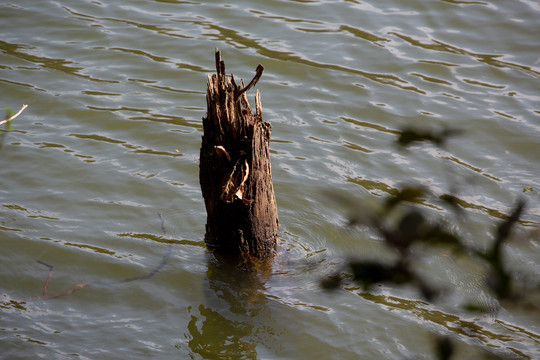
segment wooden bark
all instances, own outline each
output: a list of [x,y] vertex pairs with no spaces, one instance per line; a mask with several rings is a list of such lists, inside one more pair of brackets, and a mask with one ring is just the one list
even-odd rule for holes
[[267,259],[274,253],[278,229],[278,220],[277,209],[272,181],[269,151],[269,142],[271,134],[271,124],[262,120],[260,95],[257,89],[255,100],[255,114],[249,105],[246,93],[259,79],[263,70],[262,65],[258,65],[254,79],[245,87],[242,79],[239,86],[232,75],[227,78],[220,52],[216,48],[216,74],[208,75],[207,94],[207,115],[203,120],[204,131],[200,155],[200,170],[199,179],[207,213],[205,244],[218,255],[238,259]]

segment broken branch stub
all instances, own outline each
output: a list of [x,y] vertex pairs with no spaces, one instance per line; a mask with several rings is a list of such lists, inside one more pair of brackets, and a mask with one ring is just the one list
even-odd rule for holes
[[207,115],[203,120],[203,134],[200,155],[200,168],[199,179],[207,213],[205,244],[219,256],[238,259],[254,258],[263,260],[269,258],[274,252],[279,224],[272,180],[269,147],[271,128],[270,122],[263,122],[259,90],[255,95],[255,112],[250,108],[246,92],[257,83],[263,72],[262,64],[258,66],[254,78],[245,86],[242,80],[237,84],[232,74],[229,78],[225,74],[225,65],[221,58],[221,53],[216,48],[216,74],[208,75],[207,94]]

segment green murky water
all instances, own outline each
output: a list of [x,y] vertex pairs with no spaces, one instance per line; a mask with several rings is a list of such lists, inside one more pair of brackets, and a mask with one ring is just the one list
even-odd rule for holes
[[[319,279],[341,267],[349,256],[382,256],[382,242],[365,229],[345,230],[347,212],[322,195],[329,190],[348,194],[361,204],[373,202],[409,181],[421,182],[440,194],[457,186],[461,205],[467,209],[467,220],[455,227],[472,241],[487,243],[494,228],[520,196],[528,199],[528,209],[509,254],[512,263],[533,279],[540,276],[540,253],[537,229],[540,223],[540,4],[536,1],[268,1],[231,3],[164,0],[119,2],[4,0],[0,5],[0,104],[17,110],[22,104],[30,105],[13,123],[13,131],[0,133],[3,146],[0,150],[0,339],[2,358],[177,359],[432,359],[434,334],[450,335],[456,342],[456,359],[471,359],[487,355],[515,359],[539,358],[540,312],[518,307],[504,307],[494,314],[478,315],[463,312],[458,305],[463,297],[491,305],[492,301],[482,286],[482,267],[434,250],[421,264],[436,278],[455,287],[456,294],[433,306],[423,301],[413,289],[383,287],[367,293],[353,284],[332,294],[320,290]],[[260,83],[264,119],[272,123],[272,168],[280,219],[280,254],[271,274],[244,274],[214,262],[203,247],[205,212],[198,182],[198,161],[207,75],[214,71],[214,47],[221,49],[228,71],[249,81],[258,63],[266,67]],[[65,291],[80,283],[111,282],[149,273],[168,251],[167,238],[162,232],[157,211],[162,213],[173,241],[171,255],[163,269],[149,279],[108,286],[93,286],[54,300],[31,302],[23,300],[41,295],[49,270],[37,261],[55,266],[49,294]],[[442,150],[428,144],[403,153],[394,144],[396,132],[408,125],[437,130],[447,125],[465,130]],[[429,209],[435,216],[448,216],[436,208]]]

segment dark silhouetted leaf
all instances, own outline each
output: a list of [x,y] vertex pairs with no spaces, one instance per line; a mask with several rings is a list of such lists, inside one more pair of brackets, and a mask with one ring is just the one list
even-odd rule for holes
[[387,265],[374,261],[355,261],[350,264],[351,269],[355,280],[362,283],[367,288],[376,283],[388,283],[401,284],[412,281],[414,279],[413,275],[409,272],[408,268],[400,263],[396,265]]
[[402,219],[399,224],[399,231],[412,241],[419,236],[423,230],[423,226],[425,223],[425,219],[421,212],[414,210],[404,215]]
[[446,128],[441,131],[437,132],[410,128],[405,128],[407,129],[402,130],[396,142],[401,146],[405,147],[409,145],[414,142],[428,141],[440,147],[444,146],[448,138],[456,135],[462,133],[462,131],[457,129]]
[[385,205],[388,210],[403,202],[416,202],[424,196],[426,192],[426,188],[420,187],[408,186],[401,189],[397,194],[386,199]]
[[436,348],[437,358],[440,360],[449,360],[451,357],[454,351],[454,346],[450,338],[448,337],[439,337],[436,343]]
[[511,292],[512,282],[511,276],[505,268],[503,258],[503,245],[509,238],[512,228],[519,220],[525,206],[524,200],[520,200],[509,217],[505,220],[497,227],[496,236],[493,246],[486,254],[480,254],[489,264],[491,267],[491,275],[488,277],[487,282],[489,286],[496,295],[501,298],[506,298],[512,296]]
[[425,141],[434,141],[433,135],[430,133],[412,129],[404,129],[400,134],[397,140],[398,144],[402,146],[407,146],[414,142]]
[[334,274],[326,277],[321,280],[320,284],[323,289],[328,290],[334,290],[340,287],[342,283],[342,279],[340,274]]
[[463,209],[460,205],[461,200],[455,196],[450,194],[444,194],[439,197],[440,201],[441,199],[445,205],[449,205],[447,206],[458,215],[460,215],[463,213]]
[[421,239],[432,244],[450,245],[454,246],[458,250],[463,250],[463,247],[460,238],[454,234],[444,228],[444,226],[440,224],[436,224],[429,229],[424,235]]

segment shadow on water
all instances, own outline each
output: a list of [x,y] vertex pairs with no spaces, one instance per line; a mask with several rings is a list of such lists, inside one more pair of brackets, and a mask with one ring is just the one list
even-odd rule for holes
[[205,302],[199,305],[197,309],[190,307],[191,318],[187,326],[188,345],[193,355],[197,354],[206,359],[258,359],[258,346],[272,339],[273,330],[268,325],[271,318],[270,310],[267,305],[266,288],[265,284],[271,273],[271,263],[265,264],[263,269],[248,270],[220,261],[209,255],[207,269],[207,277],[204,284]]

